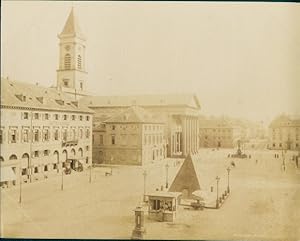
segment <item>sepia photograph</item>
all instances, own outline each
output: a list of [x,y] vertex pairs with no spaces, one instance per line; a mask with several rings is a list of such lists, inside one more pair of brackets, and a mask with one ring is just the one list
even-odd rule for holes
[[1,69],[0,190],[0,239],[49,239],[182,240],[300,241],[300,4],[295,2],[126,1],[15,1],[1,0]]

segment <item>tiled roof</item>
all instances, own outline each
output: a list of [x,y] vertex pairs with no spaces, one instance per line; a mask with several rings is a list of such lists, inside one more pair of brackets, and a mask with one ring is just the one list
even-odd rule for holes
[[1,106],[16,107],[27,108],[42,109],[62,111],[82,112],[91,113],[95,112],[89,108],[85,105],[74,100],[70,97],[54,88],[49,88],[31,84],[22,82],[12,81],[7,79],[1,78]]
[[141,107],[137,106],[132,106],[120,113],[118,113],[114,115],[105,121],[103,122],[106,123],[162,123],[160,120],[153,118],[152,114],[151,114]]
[[84,35],[83,35],[79,25],[76,17],[74,13],[74,9],[72,8],[67,20],[63,29],[60,35],[60,37],[63,37],[65,35],[76,35],[80,37],[84,38]]
[[150,106],[183,106],[181,105],[188,106],[194,108],[200,109],[200,103],[197,96],[193,94],[167,94],[163,95],[143,95],[121,96],[90,96],[84,97],[80,100],[86,104],[91,107],[112,107],[116,106],[121,107],[128,107],[134,105],[143,106],[141,107]]

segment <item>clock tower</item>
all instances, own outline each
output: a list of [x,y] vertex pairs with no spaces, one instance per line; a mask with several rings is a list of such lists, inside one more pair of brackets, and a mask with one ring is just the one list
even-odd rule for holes
[[72,8],[64,27],[62,31],[58,36],[60,41],[59,46],[59,67],[57,71],[57,87],[63,91],[77,98],[87,95],[86,90],[87,75],[86,68],[85,57],[86,45],[86,41],[85,37],[82,33],[76,18],[74,14],[74,9]]

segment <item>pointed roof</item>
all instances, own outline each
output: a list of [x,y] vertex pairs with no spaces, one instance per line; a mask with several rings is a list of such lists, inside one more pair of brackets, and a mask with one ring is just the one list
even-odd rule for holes
[[188,192],[188,196],[190,196],[191,197],[193,192],[197,190],[200,190],[199,168],[195,167],[195,162],[199,162],[198,158],[200,157],[198,156],[189,154],[184,161],[184,162],[178,172],[170,187],[169,191],[172,192],[182,192],[185,188]]
[[106,123],[163,123],[156,119],[154,119],[154,117],[152,115],[143,108],[138,106],[131,106],[124,111],[120,113],[118,113],[114,115],[110,118],[103,122]]
[[80,27],[75,14],[74,12],[74,8],[72,7],[71,11],[66,22],[64,27],[60,35],[59,35],[60,37],[67,36],[77,36],[83,38],[84,38],[84,35],[83,35]]

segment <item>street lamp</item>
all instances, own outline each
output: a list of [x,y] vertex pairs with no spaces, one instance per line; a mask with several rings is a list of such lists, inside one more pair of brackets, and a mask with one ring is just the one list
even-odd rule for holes
[[90,165],[89,179],[89,183],[91,183],[92,179],[92,173],[91,175],[92,171],[92,165]]
[[20,183],[19,198],[19,202],[21,205],[22,199],[22,173],[21,169],[22,171],[21,167],[19,170],[20,170]]
[[220,179],[221,178],[217,176],[216,178],[217,184],[217,193],[216,206],[217,210],[219,207],[219,201],[218,192],[218,188]]
[[61,181],[61,190],[65,189],[64,188],[64,182],[63,184],[64,179],[63,178],[64,168],[62,168],[62,172]]
[[143,173],[144,179],[144,191],[143,200],[145,203],[146,199],[146,182],[147,172],[145,169]]
[[165,167],[166,167],[166,188],[168,188],[168,169],[169,167],[168,162]]
[[229,181],[229,177],[230,171],[231,170],[229,166],[226,170],[227,170],[228,174],[228,179],[227,192],[230,193]]

